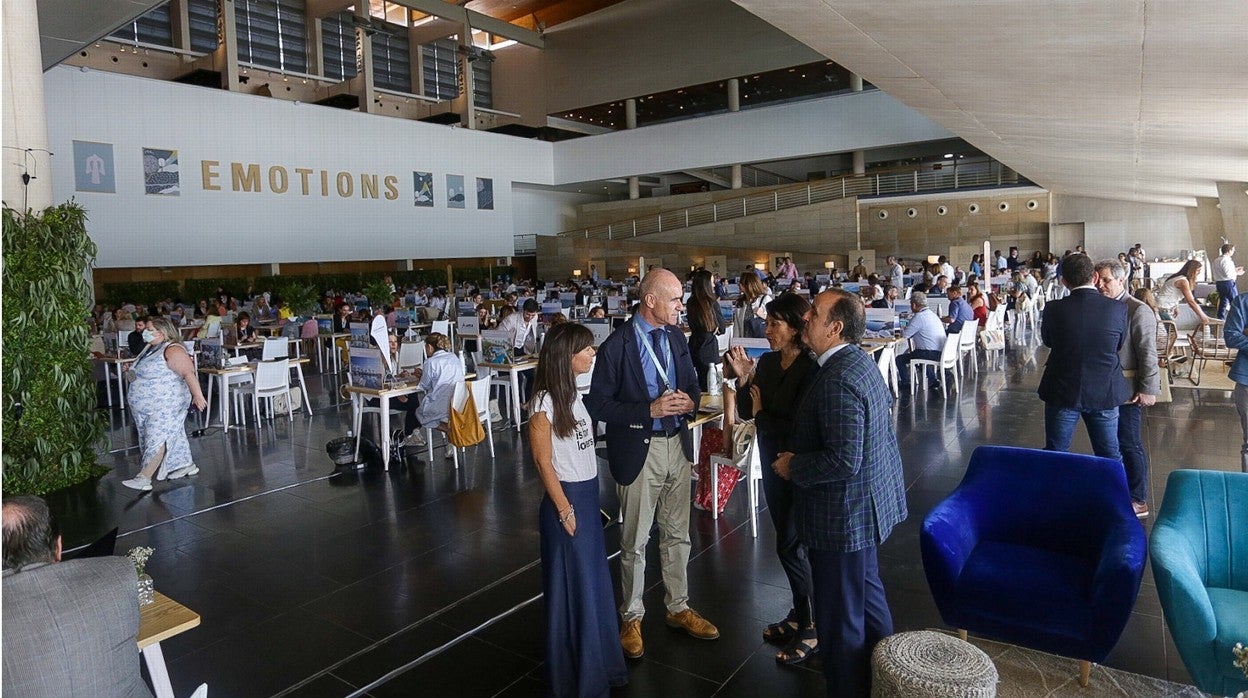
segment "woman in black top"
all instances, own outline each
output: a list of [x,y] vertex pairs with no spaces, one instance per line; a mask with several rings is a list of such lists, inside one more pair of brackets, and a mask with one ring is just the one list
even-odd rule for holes
[[706,392],[710,364],[717,364],[721,362],[719,353],[717,336],[724,332],[724,323],[713,289],[711,272],[703,269],[694,272],[692,279],[692,292],[687,308],[688,324],[691,331],[689,346],[701,390]]
[[755,365],[741,347],[733,347],[725,357],[739,379],[737,394],[738,414],[755,419],[764,493],[777,535],[777,553],[790,585],[794,605],[784,620],[767,626],[763,633],[764,641],[785,645],[776,655],[776,661],[788,664],[798,663],[817,651],[811,592],[811,570],[806,547],[798,540],[794,515],[794,488],[790,482],[779,477],[771,467],[778,453],[788,449],[794,415],[817,368],[817,364],[801,340],[804,317],[810,306],[804,296],[784,294],[766,305],[767,316],[766,335],[772,351],[762,355]]
[[350,332],[351,314],[351,306],[344,302],[337,305],[337,312],[333,318],[332,327],[333,334],[344,334]]

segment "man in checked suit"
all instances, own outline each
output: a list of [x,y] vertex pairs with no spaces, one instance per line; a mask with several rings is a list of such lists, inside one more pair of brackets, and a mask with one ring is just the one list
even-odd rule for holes
[[34,697],[89,696],[103,698],[131,698],[152,695],[141,678],[136,640],[139,625],[135,566],[125,557],[101,557],[61,562],[60,531],[45,502],[34,496],[16,496],[3,499],[3,694]]
[[1045,404],[1045,446],[1047,450],[1068,451],[1076,423],[1083,417],[1095,455],[1121,461],[1118,432],[1119,406],[1132,398],[1132,389],[1124,377],[1119,352],[1128,337],[1128,305],[1100,294],[1095,284],[1094,262],[1085,254],[1072,254],[1063,259],[1061,271],[1064,285],[1071,291],[1069,296],[1046,305],[1041,324],[1043,344],[1051,349],[1038,389],[1039,396]]
[[657,520],[660,535],[659,548],[667,611],[665,622],[697,639],[715,639],[720,635],[716,627],[688,606],[687,566],[690,552],[689,523],[692,438],[685,421],[696,412],[701,392],[687,341],[677,326],[682,305],[683,287],[675,275],[664,269],[651,270],[640,284],[638,309],[634,317],[611,334],[599,347],[589,394],[584,401],[593,420],[607,423],[607,459],[618,490],[623,524],[621,538],[621,643],[625,656],[636,660],[644,654],[640,623],[645,613],[642,597],[645,585],[645,552],[652,524]]
[[865,330],[865,310],[859,298],[836,288],[819,294],[808,312],[803,337],[821,365],[796,413],[790,452],[780,453],[772,468],[796,486],[795,509],[799,536],[808,547],[812,571],[815,620],[828,696],[865,696],[870,694],[870,655],[876,643],[893,632],[892,620],[879,574],[877,551],[895,525],[906,517],[902,464],[891,416],[892,396],[872,359],[857,346]]

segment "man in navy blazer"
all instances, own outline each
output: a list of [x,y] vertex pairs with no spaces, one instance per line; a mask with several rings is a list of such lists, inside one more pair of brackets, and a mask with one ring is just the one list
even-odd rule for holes
[[699,384],[686,339],[678,326],[684,288],[675,275],[663,268],[650,271],[640,285],[638,310],[631,320],[613,332],[599,347],[590,390],[584,402],[594,421],[606,422],[608,463],[617,485],[623,524],[621,538],[621,643],[625,656],[636,659],[644,653],[640,624],[645,611],[642,596],[645,586],[645,552],[653,522],[658,521],[660,558],[665,589],[666,623],[700,639],[717,639],[718,629],[688,606],[687,566],[690,550],[689,526],[692,438],[685,421],[696,413],[700,398]]
[[1071,295],[1046,305],[1041,324],[1042,342],[1051,349],[1038,390],[1039,397],[1045,402],[1045,446],[1047,450],[1068,451],[1076,423],[1082,415],[1095,455],[1121,461],[1118,433],[1119,406],[1132,398],[1132,388],[1124,377],[1119,352],[1129,335],[1128,308],[1126,304],[1103,296],[1096,287],[1094,263],[1086,254],[1071,254],[1062,261],[1063,281]]
[[865,696],[870,694],[870,656],[876,642],[892,633],[893,625],[878,567],[878,547],[907,515],[902,465],[891,414],[893,399],[873,360],[857,346],[865,330],[865,310],[858,297],[835,288],[818,295],[807,315],[803,335],[807,345],[817,354],[820,367],[796,412],[789,452],[781,453],[772,466],[780,477],[793,481],[798,535],[809,548],[818,645],[829,696]]

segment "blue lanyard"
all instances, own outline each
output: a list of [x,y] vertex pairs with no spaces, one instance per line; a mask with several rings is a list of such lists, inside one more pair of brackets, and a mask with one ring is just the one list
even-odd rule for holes
[[639,343],[645,348],[654,364],[659,381],[665,384],[661,388],[671,389],[677,383],[672,378],[674,367],[670,345],[670,340],[664,343],[664,358],[666,359],[667,375],[663,374],[663,365],[659,360],[650,339],[637,323],[634,323],[634,329]]

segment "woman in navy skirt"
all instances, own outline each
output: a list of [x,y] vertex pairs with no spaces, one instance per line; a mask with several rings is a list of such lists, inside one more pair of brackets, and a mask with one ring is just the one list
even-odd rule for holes
[[[592,422],[576,388],[576,377],[589,371],[595,355],[592,332],[582,325],[566,323],[553,327],[545,339],[535,373],[529,432],[533,457],[546,493],[539,507],[543,588],[546,611],[546,646],[544,670],[549,696],[608,696],[611,687],[625,685],[629,679],[621,648],[613,589],[607,564],[603,531],[598,519],[599,506],[598,471]],[[584,516],[584,526],[578,522],[578,511]]]

